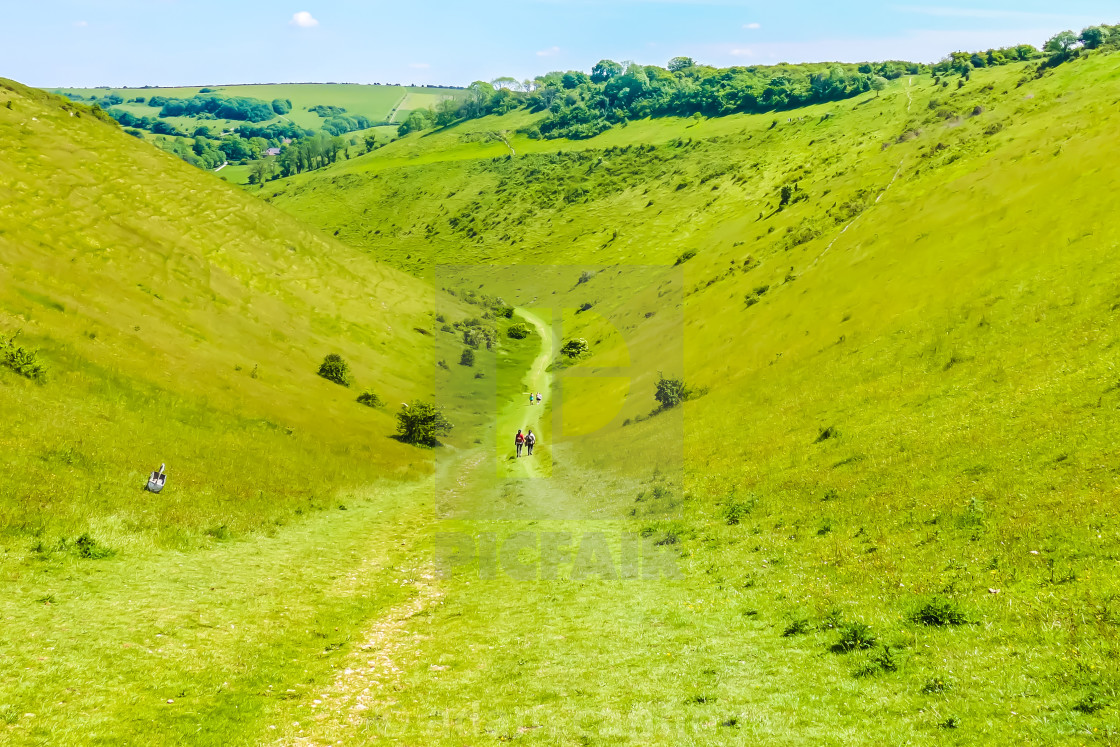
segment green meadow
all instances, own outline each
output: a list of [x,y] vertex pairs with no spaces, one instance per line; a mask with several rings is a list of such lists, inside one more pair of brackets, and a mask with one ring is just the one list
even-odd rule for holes
[[[42,377],[13,357],[0,371],[0,584],[0,731],[10,743],[324,744],[1113,744],[1120,740],[1117,597],[1120,373],[1116,370],[1120,228],[1113,218],[1120,56],[1092,52],[1053,68],[1023,62],[957,76],[905,75],[878,92],[780,113],[635,120],[585,140],[538,140],[525,134],[544,116],[524,109],[409,135],[363,155],[244,191],[161,152],[79,105],[5,81],[0,91],[0,319],[0,337],[39,356]],[[439,404],[455,428],[433,449],[394,440],[395,412],[419,398]],[[326,353],[347,359],[355,382],[346,388],[315,375]],[[534,457],[514,457],[513,432],[528,426],[541,435]],[[169,486],[158,497],[141,491],[147,471],[168,462]],[[658,406],[666,382],[684,384],[676,406]],[[384,402],[372,409],[354,401],[368,387]]]
[[[264,123],[278,122],[285,118],[302,127],[318,129],[324,120],[309,109],[319,105],[345,108],[349,115],[363,115],[376,122],[389,121],[391,116],[404,117],[410,111],[437,104],[444,97],[462,97],[462,90],[410,86],[327,83],[294,83],[290,84],[229,85],[169,88],[96,88],[92,89],[70,88],[50,89],[60,93],[74,93],[85,97],[117,95],[126,101],[118,106],[138,116],[150,116],[159,111],[143,104],[128,103],[131,98],[157,96],[188,98],[199,94],[203,87],[220,96],[254,98],[269,102],[275,99],[289,100],[292,104],[292,111]],[[198,123],[190,118],[172,117],[167,120],[179,127],[191,126],[191,131]],[[205,123],[213,127],[232,128],[241,123],[228,120],[213,120]]]

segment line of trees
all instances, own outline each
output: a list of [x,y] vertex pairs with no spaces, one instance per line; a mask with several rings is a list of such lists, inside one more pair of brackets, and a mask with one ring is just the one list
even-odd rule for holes
[[148,101],[149,106],[154,106],[153,101],[160,100],[164,101],[159,113],[159,117],[195,117],[201,114],[209,114],[218,119],[258,122],[266,121],[274,118],[277,114],[271,103],[247,97],[228,97],[217,95],[199,95],[186,99],[154,97]]
[[810,104],[844,99],[881,87],[888,80],[929,70],[924,64],[896,61],[859,65],[845,64],[789,65],[718,68],[702,65],[687,57],[675,57],[663,68],[601,59],[588,74],[580,71],[555,72],[521,83],[507,77],[490,82],[478,81],[471,85],[463,99],[446,99],[428,111],[414,111],[398,128],[398,134],[451,124],[458,120],[504,113],[523,106],[535,111],[547,111],[550,115],[528,134],[548,138],[588,138],[629,120],[654,116],[725,115],[740,112],[758,112],[793,108]]
[[1120,26],[1097,25],[1086,28],[1079,33],[1068,30],[1060,32],[1049,39],[1041,50],[1029,44],[1024,44],[978,52],[954,52],[932,67],[931,71],[936,75],[955,74],[968,77],[973,70],[1005,65],[1018,62],[1045,59],[1044,66],[1053,66],[1074,58],[1082,49],[1110,51],[1120,49]]

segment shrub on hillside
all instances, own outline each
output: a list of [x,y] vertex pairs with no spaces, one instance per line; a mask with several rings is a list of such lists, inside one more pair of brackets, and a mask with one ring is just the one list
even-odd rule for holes
[[47,370],[46,364],[39,359],[37,352],[16,345],[15,341],[19,333],[17,332],[13,337],[7,340],[0,338],[0,366],[6,367],[18,374],[27,378],[41,383],[46,380]]
[[561,349],[561,353],[565,356],[570,359],[578,358],[588,353],[589,349],[589,345],[586,339],[582,338],[577,338],[565,342]]
[[841,628],[839,641],[832,647],[833,652],[842,653],[859,650],[866,650],[874,647],[877,642],[877,637],[866,624],[858,622],[851,622],[846,624]]
[[910,616],[913,621],[924,625],[938,627],[963,625],[969,622],[968,617],[955,600],[943,597],[934,597],[922,603]]
[[378,408],[382,406],[383,402],[373,389],[368,389],[357,397],[357,402],[372,408]]
[[326,356],[318,371],[318,375],[337,384],[348,387],[352,384],[351,377],[348,363],[339,354],[331,353]]
[[403,442],[416,445],[433,446],[438,445],[438,437],[448,434],[454,426],[447,419],[442,410],[431,403],[415,400],[411,404],[403,405],[397,415],[398,421],[398,437]]
[[470,347],[463,350],[459,364],[461,365],[470,367],[474,365],[475,361],[475,356],[474,352]]
[[690,391],[683,380],[679,378],[667,378],[660,374],[654,395],[661,409],[666,410],[676,406],[690,398]]
[[530,331],[527,325],[521,323],[517,324],[511,325],[507,331],[507,335],[511,338],[516,339],[523,339],[529,336]]

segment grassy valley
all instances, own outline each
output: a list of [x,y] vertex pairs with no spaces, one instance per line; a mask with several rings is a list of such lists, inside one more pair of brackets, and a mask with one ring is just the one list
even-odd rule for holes
[[[1102,46],[974,65],[955,55],[938,67],[842,69],[830,99],[720,115],[578,118],[598,82],[575,82],[571,101],[545,110],[498,91],[503,111],[433,123],[374,149],[241,191],[124,133],[95,109],[4,81],[0,111],[0,191],[0,379],[3,558],[0,729],[15,744],[46,742],[250,744],[1113,744],[1120,738],[1118,460],[1120,377],[1116,370],[1120,230],[1112,219],[1120,56]],[[391,439],[400,403],[434,401],[455,426],[430,450]],[[350,362],[350,388],[315,375],[328,352]],[[158,462],[169,462],[169,489],[155,498],[139,488]],[[532,428],[541,438],[533,457],[515,457],[512,432]],[[369,387],[384,405],[364,408],[355,397]]]
[[[773,719],[793,702],[815,703],[798,724],[821,740],[1004,742],[1113,740],[1116,684],[1112,567],[1115,562],[1115,408],[1116,233],[1110,222],[1113,101],[1120,93],[1120,59],[1097,53],[1054,68],[1023,62],[957,76],[906,76],[880,93],[781,114],[633,121],[589,140],[541,142],[520,134],[537,121],[522,111],[403,139],[368,156],[266,189],[272,203],[411,273],[449,277],[440,265],[497,263],[568,266],[565,287],[525,280],[521,290],[562,308],[621,309],[633,293],[610,280],[626,264],[680,262],[684,285],[684,378],[707,395],[685,404],[685,482],[668,517],[636,525],[657,536],[674,538],[696,584],[687,601],[658,586],[655,619],[678,614],[681,646],[699,649],[680,669],[653,665],[647,644],[602,651],[601,667],[622,658],[654,690],[695,667],[712,733],[730,716],[760,740],[781,739],[792,723]],[[576,315],[564,332],[605,346],[613,324],[630,336],[674,334],[655,314],[631,313],[618,324]],[[635,396],[603,438],[640,448],[662,425],[646,416],[653,399]],[[769,697],[746,685],[730,660],[743,645],[784,666],[796,685],[768,670]],[[502,639],[529,624],[516,614],[536,592],[507,584],[508,614],[463,634]],[[519,653],[556,661],[555,640],[544,636]],[[620,602],[581,597],[582,619]],[[711,652],[714,684],[702,685],[700,651]],[[546,709],[557,728],[574,714]],[[652,739],[646,723],[627,727]],[[444,698],[464,682],[451,677]],[[601,698],[588,696],[588,718]]]

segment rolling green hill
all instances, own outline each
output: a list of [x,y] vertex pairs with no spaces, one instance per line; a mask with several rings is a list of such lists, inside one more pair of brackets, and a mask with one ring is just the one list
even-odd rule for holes
[[[1115,563],[1120,551],[1116,520],[1120,387],[1115,368],[1120,230],[1113,219],[1120,56],[1090,53],[1064,65],[1014,64],[957,77],[905,76],[877,95],[779,114],[635,121],[583,142],[541,141],[519,135],[536,121],[524,111],[409,137],[357,159],[270,185],[263,192],[273,204],[400,268],[449,280],[454,265],[566,266],[567,284],[522,282],[520,291],[552,306],[603,312],[572,316],[564,334],[585,337],[600,354],[614,346],[606,316],[640,293],[612,279],[629,265],[679,263],[685,289],[683,325],[661,316],[654,296],[613,323],[631,339],[684,339],[684,380],[707,393],[684,405],[685,482],[667,514],[642,520],[642,498],[604,498],[620,512],[629,500],[644,532],[678,548],[692,584],[686,597],[667,590],[644,612],[646,624],[678,632],[666,656],[688,651],[678,671],[620,632],[611,651],[594,648],[595,614],[607,621],[624,593],[580,596],[581,644],[530,636],[518,651],[477,652],[471,666],[508,671],[517,659],[557,667],[557,646],[592,672],[621,661],[656,703],[687,702],[716,742],[721,721],[762,742],[784,743],[793,732],[820,743],[1111,743],[1119,732],[1113,703],[1118,691]],[[463,591],[459,603],[479,616],[458,640],[511,640],[527,629],[533,591],[511,583]],[[617,398],[626,403],[595,444],[625,444],[620,461],[638,460],[664,424],[647,416],[653,398],[625,398],[621,384],[564,400],[588,413]],[[482,697],[491,716],[523,702],[496,687],[480,690],[465,668],[433,680],[425,667],[448,643],[438,636],[417,650],[409,703],[447,702],[460,687]],[[599,696],[533,717],[558,729],[578,718],[608,730],[596,703],[635,703],[624,682],[599,679]],[[632,715],[623,720],[626,735],[654,740],[655,727]],[[751,686],[734,667],[762,659],[765,676]],[[459,288],[493,288],[484,273],[464,275]],[[652,370],[641,373],[638,390],[652,395]],[[438,613],[433,630],[459,619]]]
[[[414,450],[389,438],[396,426],[390,411],[357,405],[355,396],[370,386],[389,404],[431,393],[432,347],[424,344],[433,301],[431,288],[303,226],[246,194],[126,134],[85,107],[5,81],[0,89],[0,170],[0,337],[39,355],[48,368],[45,384],[0,367],[4,480],[0,484],[3,543],[38,536],[47,552],[62,538],[87,533],[112,549],[149,544],[187,546],[212,536],[274,526],[307,509],[329,505],[340,491],[383,477],[416,476],[430,468]],[[348,390],[315,375],[327,353],[341,353],[351,364],[355,385]],[[174,489],[157,501],[139,491],[147,474],[167,461]]]
[[[1120,736],[1118,463],[1120,227],[1114,219],[1120,56],[1088,51],[1063,64],[1020,63],[956,74],[902,76],[880,92],[781,113],[620,121],[597,137],[575,141],[530,138],[542,115],[522,110],[410,135],[365,155],[265,185],[261,202],[122,134],[85,108],[5,83],[0,110],[0,188],[0,329],[47,362],[46,382],[12,353],[0,374],[3,511],[8,589],[0,611],[13,632],[0,638],[0,729],[18,741],[122,742],[141,727],[162,743],[643,744],[1114,744]],[[367,384],[391,404],[434,391],[456,423],[446,449],[422,453],[388,438],[393,418],[353,402]],[[350,359],[358,386],[346,390],[314,375],[328,351]],[[137,490],[147,469],[166,458],[176,489],[157,502]],[[532,426],[543,438],[533,461],[514,458],[510,431]],[[433,481],[395,485],[374,478],[425,474]],[[684,402],[655,410],[668,390]]]
[[[286,118],[302,127],[318,129],[324,120],[310,109],[320,105],[344,108],[348,114],[365,116],[377,122],[391,121],[405,117],[413,109],[424,109],[445,97],[461,97],[464,93],[460,89],[402,86],[322,83],[307,84],[214,85],[207,90],[221,96],[253,98],[269,102],[275,99],[289,100],[293,106],[290,112],[261,124],[279,122]],[[154,96],[188,98],[200,94],[201,86],[175,88],[138,88],[50,89],[58,93],[79,95],[87,99],[115,95],[124,99],[124,103],[117,105],[139,116],[150,115],[157,111],[143,103],[129,103],[133,98],[142,97],[146,100]],[[231,128],[240,123],[229,120],[214,120],[206,123],[216,127]],[[169,118],[177,126],[184,127],[193,124],[188,118]]]

